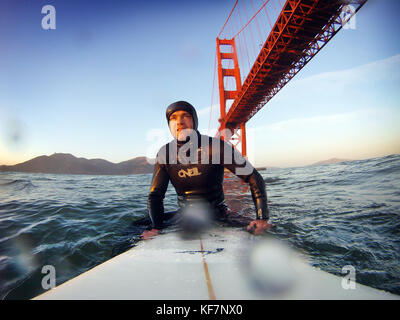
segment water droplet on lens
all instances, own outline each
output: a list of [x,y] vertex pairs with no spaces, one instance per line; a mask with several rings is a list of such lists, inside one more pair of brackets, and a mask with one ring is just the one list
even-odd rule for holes
[[287,293],[295,286],[297,274],[295,268],[295,260],[298,259],[297,254],[284,244],[272,239],[263,240],[255,244],[253,248],[251,248],[248,254],[248,259],[247,263],[249,275],[254,288],[263,294],[276,295]]

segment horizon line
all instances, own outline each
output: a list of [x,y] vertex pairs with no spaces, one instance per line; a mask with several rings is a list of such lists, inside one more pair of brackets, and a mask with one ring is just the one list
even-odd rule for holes
[[[278,166],[266,165],[268,164],[255,166],[253,167],[257,168],[290,168],[310,166],[314,165],[320,162],[332,160],[336,159],[341,160],[341,162],[355,161],[372,159],[385,157],[395,155],[400,155],[400,153],[391,153],[381,156],[376,156],[364,158],[356,159],[345,159],[334,157],[328,159],[320,160],[315,161],[309,164],[300,165],[294,166]],[[113,164],[117,164],[139,158],[152,159],[145,156],[139,156],[118,162],[114,162],[103,158],[88,158],[77,156],[71,153],[55,152],[50,155],[43,154],[34,157],[25,161],[13,164],[0,164],[0,166],[13,166],[27,162],[36,158],[44,156],[49,157],[56,154],[70,155],[78,159],[93,160],[103,160]],[[147,163],[151,164],[148,160]]]

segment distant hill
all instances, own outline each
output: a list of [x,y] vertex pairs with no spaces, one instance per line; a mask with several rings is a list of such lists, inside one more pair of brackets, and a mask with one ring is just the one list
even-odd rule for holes
[[9,166],[5,165],[0,166],[0,171],[12,171],[21,172],[44,173],[67,174],[111,175],[123,175],[134,174],[153,173],[153,165],[148,163],[145,157],[138,157],[127,161],[121,162],[116,164],[102,159],[95,159],[77,158],[71,154],[59,153],[55,153],[50,156],[40,156],[19,164]]
[[333,164],[349,161],[353,161],[349,159],[340,159],[336,158],[332,158],[330,159],[321,161],[311,164],[311,166],[320,165]]

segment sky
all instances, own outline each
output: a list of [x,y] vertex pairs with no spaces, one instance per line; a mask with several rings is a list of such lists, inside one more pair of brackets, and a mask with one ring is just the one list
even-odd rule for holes
[[[41,155],[49,155],[60,152],[90,159],[101,158],[116,163],[140,156],[154,157],[159,148],[171,139],[165,116],[165,108],[176,100],[187,100],[198,110],[200,133],[209,134],[217,127],[215,112],[219,109],[212,100],[215,52],[215,40],[233,5],[234,0],[204,1],[103,1],[1,0],[0,6],[0,164],[16,164]],[[262,109],[246,125],[249,160],[256,166],[284,167],[306,165],[331,158],[362,159],[400,153],[400,29],[396,15],[400,10],[400,2],[396,0],[369,0],[356,15],[355,28],[343,29]],[[44,30],[41,23],[44,16],[41,12],[44,5],[53,5],[56,10],[56,29]]]

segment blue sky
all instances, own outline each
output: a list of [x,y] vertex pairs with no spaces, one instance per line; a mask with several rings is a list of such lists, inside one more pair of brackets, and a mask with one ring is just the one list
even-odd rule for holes
[[[101,158],[114,162],[124,161],[139,156],[153,156],[159,147],[170,138],[165,119],[165,107],[176,100],[188,100],[199,110],[200,131],[207,134],[210,115],[215,48],[215,40],[235,1],[157,1],[149,3],[130,1],[71,1],[7,0],[0,3],[0,71],[0,164],[15,164],[43,154],[50,155],[55,152],[71,153],[78,157]],[[400,125],[399,87],[400,55],[399,26],[395,14],[400,11],[400,3],[395,0],[369,0],[356,16],[356,29],[342,29],[319,54],[247,124],[249,156],[254,165],[287,166],[303,165],[334,157],[357,159],[400,153]],[[47,4],[55,5],[56,13],[56,30],[41,29],[41,8]],[[213,112],[211,128],[218,127]]]

